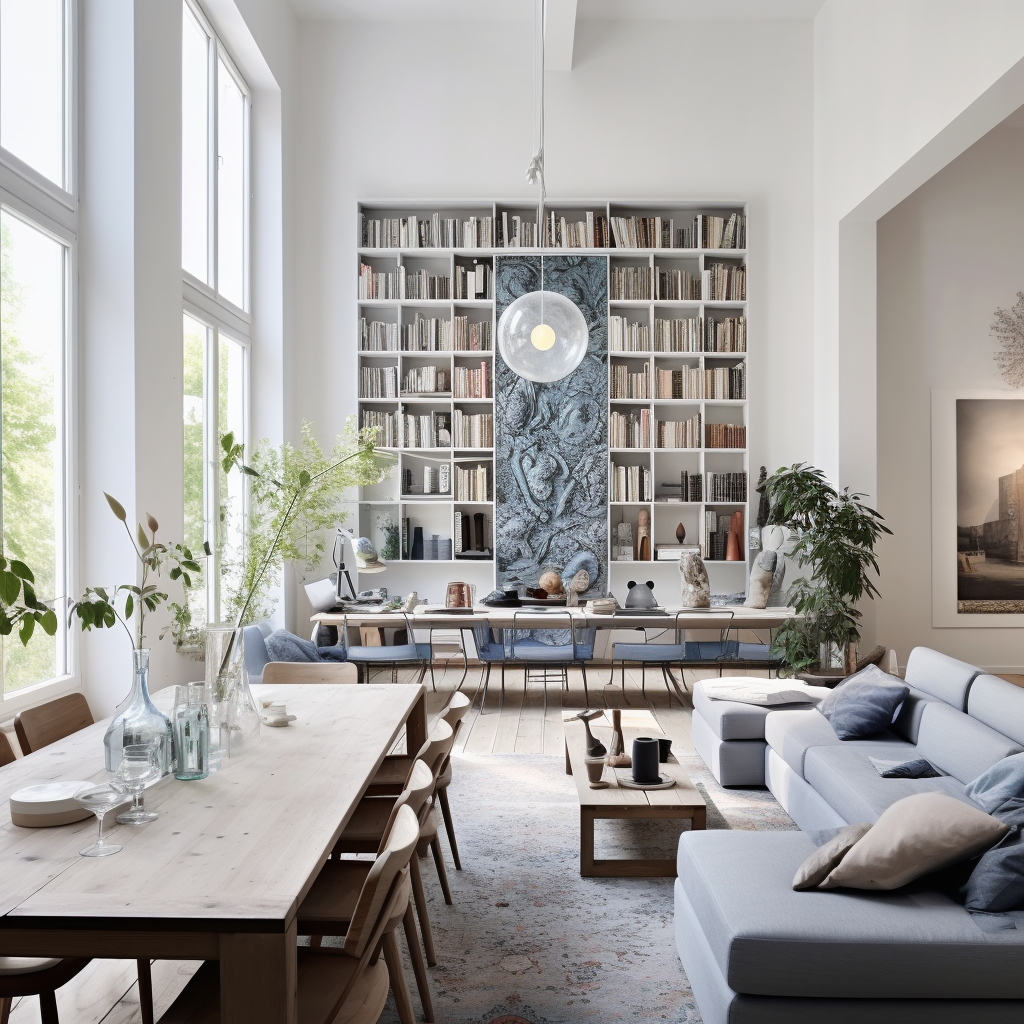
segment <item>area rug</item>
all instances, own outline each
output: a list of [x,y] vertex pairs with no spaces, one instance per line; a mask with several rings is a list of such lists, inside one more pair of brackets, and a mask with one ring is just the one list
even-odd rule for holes
[[[464,870],[455,872],[442,837],[455,905],[445,906],[431,861],[423,861],[439,965],[430,970],[436,1021],[448,1024],[583,1024],[695,1022],[701,1021],[673,942],[673,879],[586,879],[579,877],[579,814],[574,785],[559,755],[464,755],[453,758],[454,780],[448,791]],[[722,790],[697,756],[680,758],[708,801],[708,828],[789,830],[797,828],[767,791]],[[634,851],[671,857],[682,823],[597,822],[596,856],[622,856]],[[381,1021],[398,1024],[394,1006],[390,1002]],[[409,971],[410,991],[418,1012],[418,998]]]

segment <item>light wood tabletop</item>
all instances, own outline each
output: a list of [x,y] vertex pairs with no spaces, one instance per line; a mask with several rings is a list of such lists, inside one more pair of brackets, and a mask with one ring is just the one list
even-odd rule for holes
[[[144,827],[117,826],[110,835],[123,851],[108,858],[82,858],[77,854],[96,834],[95,818],[57,828],[21,829],[10,822],[7,797],[24,786],[50,780],[104,781],[102,737],[107,723],[102,721],[0,769],[0,955],[112,957],[221,960],[221,1022],[290,1024],[295,1020],[296,912],[378,768],[406,728],[408,746],[415,751],[426,737],[426,703],[423,685],[294,685],[254,687],[257,698],[285,700],[297,720],[285,729],[262,728],[258,746],[202,781],[179,782],[169,777],[146,790],[146,805],[160,816]],[[166,711],[173,696],[168,690],[155,694],[154,701]]]
[[[673,877],[676,873],[675,858],[617,859],[594,859],[594,822],[598,819],[690,819],[692,829],[704,829],[706,825],[706,803],[682,766],[670,754],[670,761],[659,766],[662,777],[672,777],[676,784],[670,789],[642,790],[619,785],[615,769],[605,767],[602,779],[610,784],[605,788],[591,789],[585,764],[586,750],[585,728],[581,721],[571,717],[577,712],[565,711],[564,722],[566,769],[574,778],[581,810],[580,841],[580,875],[586,877]],[[662,736],[662,732],[650,712],[623,712],[622,727],[627,753],[631,750],[633,740],[641,735]],[[609,748],[612,732],[610,717],[613,712],[605,712],[605,717],[592,720],[590,724],[593,735]]]

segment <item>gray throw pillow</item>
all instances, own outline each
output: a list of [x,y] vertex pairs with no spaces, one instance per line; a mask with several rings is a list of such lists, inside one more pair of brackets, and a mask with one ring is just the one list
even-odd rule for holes
[[817,705],[818,711],[825,716],[840,739],[854,739],[876,734],[887,728],[892,722],[898,709],[909,693],[909,687],[901,680],[884,672],[876,666],[869,666],[845,680]]
[[1005,804],[1024,797],[1024,752],[1003,758],[966,786],[965,793],[973,801],[990,813],[994,813]]
[[1009,833],[992,848],[983,854],[964,888],[966,910],[989,913],[1000,913],[1024,909],[1024,838],[1020,825],[1014,825]]
[[941,773],[934,768],[926,759],[922,758],[904,761],[879,759],[872,757],[868,757],[882,778],[906,778],[915,779],[939,777]]
[[831,840],[812,852],[800,866],[793,879],[792,888],[797,891],[816,888],[839,864],[843,858],[849,851],[872,827],[870,823],[860,823],[847,826],[839,831]]
[[321,660],[313,641],[305,640],[285,630],[276,630],[267,637],[265,641],[270,659],[276,662],[317,662]]

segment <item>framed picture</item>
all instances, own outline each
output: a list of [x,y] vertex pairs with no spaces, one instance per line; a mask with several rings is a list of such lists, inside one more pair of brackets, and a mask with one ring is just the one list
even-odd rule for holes
[[959,391],[942,389],[932,391],[932,625],[936,627],[1024,627],[1024,395],[1018,391]]

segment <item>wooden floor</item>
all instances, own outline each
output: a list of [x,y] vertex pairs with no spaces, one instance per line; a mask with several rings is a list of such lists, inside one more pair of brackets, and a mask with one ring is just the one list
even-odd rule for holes
[[[546,699],[542,681],[533,678],[525,688],[522,670],[507,670],[503,701],[501,697],[500,670],[492,673],[485,707],[481,715],[481,670],[471,667],[461,688],[474,701],[458,740],[456,751],[476,754],[563,753],[562,707],[578,709],[585,706],[583,679],[580,670],[570,670],[567,690],[563,691],[559,680],[548,681]],[[63,1024],[140,1024],[135,961],[96,960],[57,993],[60,1018]],[[613,684],[609,686],[609,668],[597,666],[586,673],[590,707],[651,711],[678,751],[689,754],[693,750],[690,735],[691,705],[688,696],[683,704],[675,694],[669,697],[659,669],[648,670],[646,692],[642,689],[641,671],[627,669],[624,689],[618,669]],[[153,970],[155,1008],[158,1020],[200,964],[193,962],[156,961]],[[452,662],[446,669],[435,669],[436,692],[431,690],[428,707],[433,714],[441,710],[460,681],[463,665]],[[17,1001],[10,1016],[10,1024],[39,1024],[38,1000],[33,997]],[[686,671],[687,688],[692,685],[693,673]],[[699,675],[712,676],[717,672],[698,670]],[[381,674],[378,681],[387,681],[388,674]],[[411,675],[399,681],[413,681]]]

